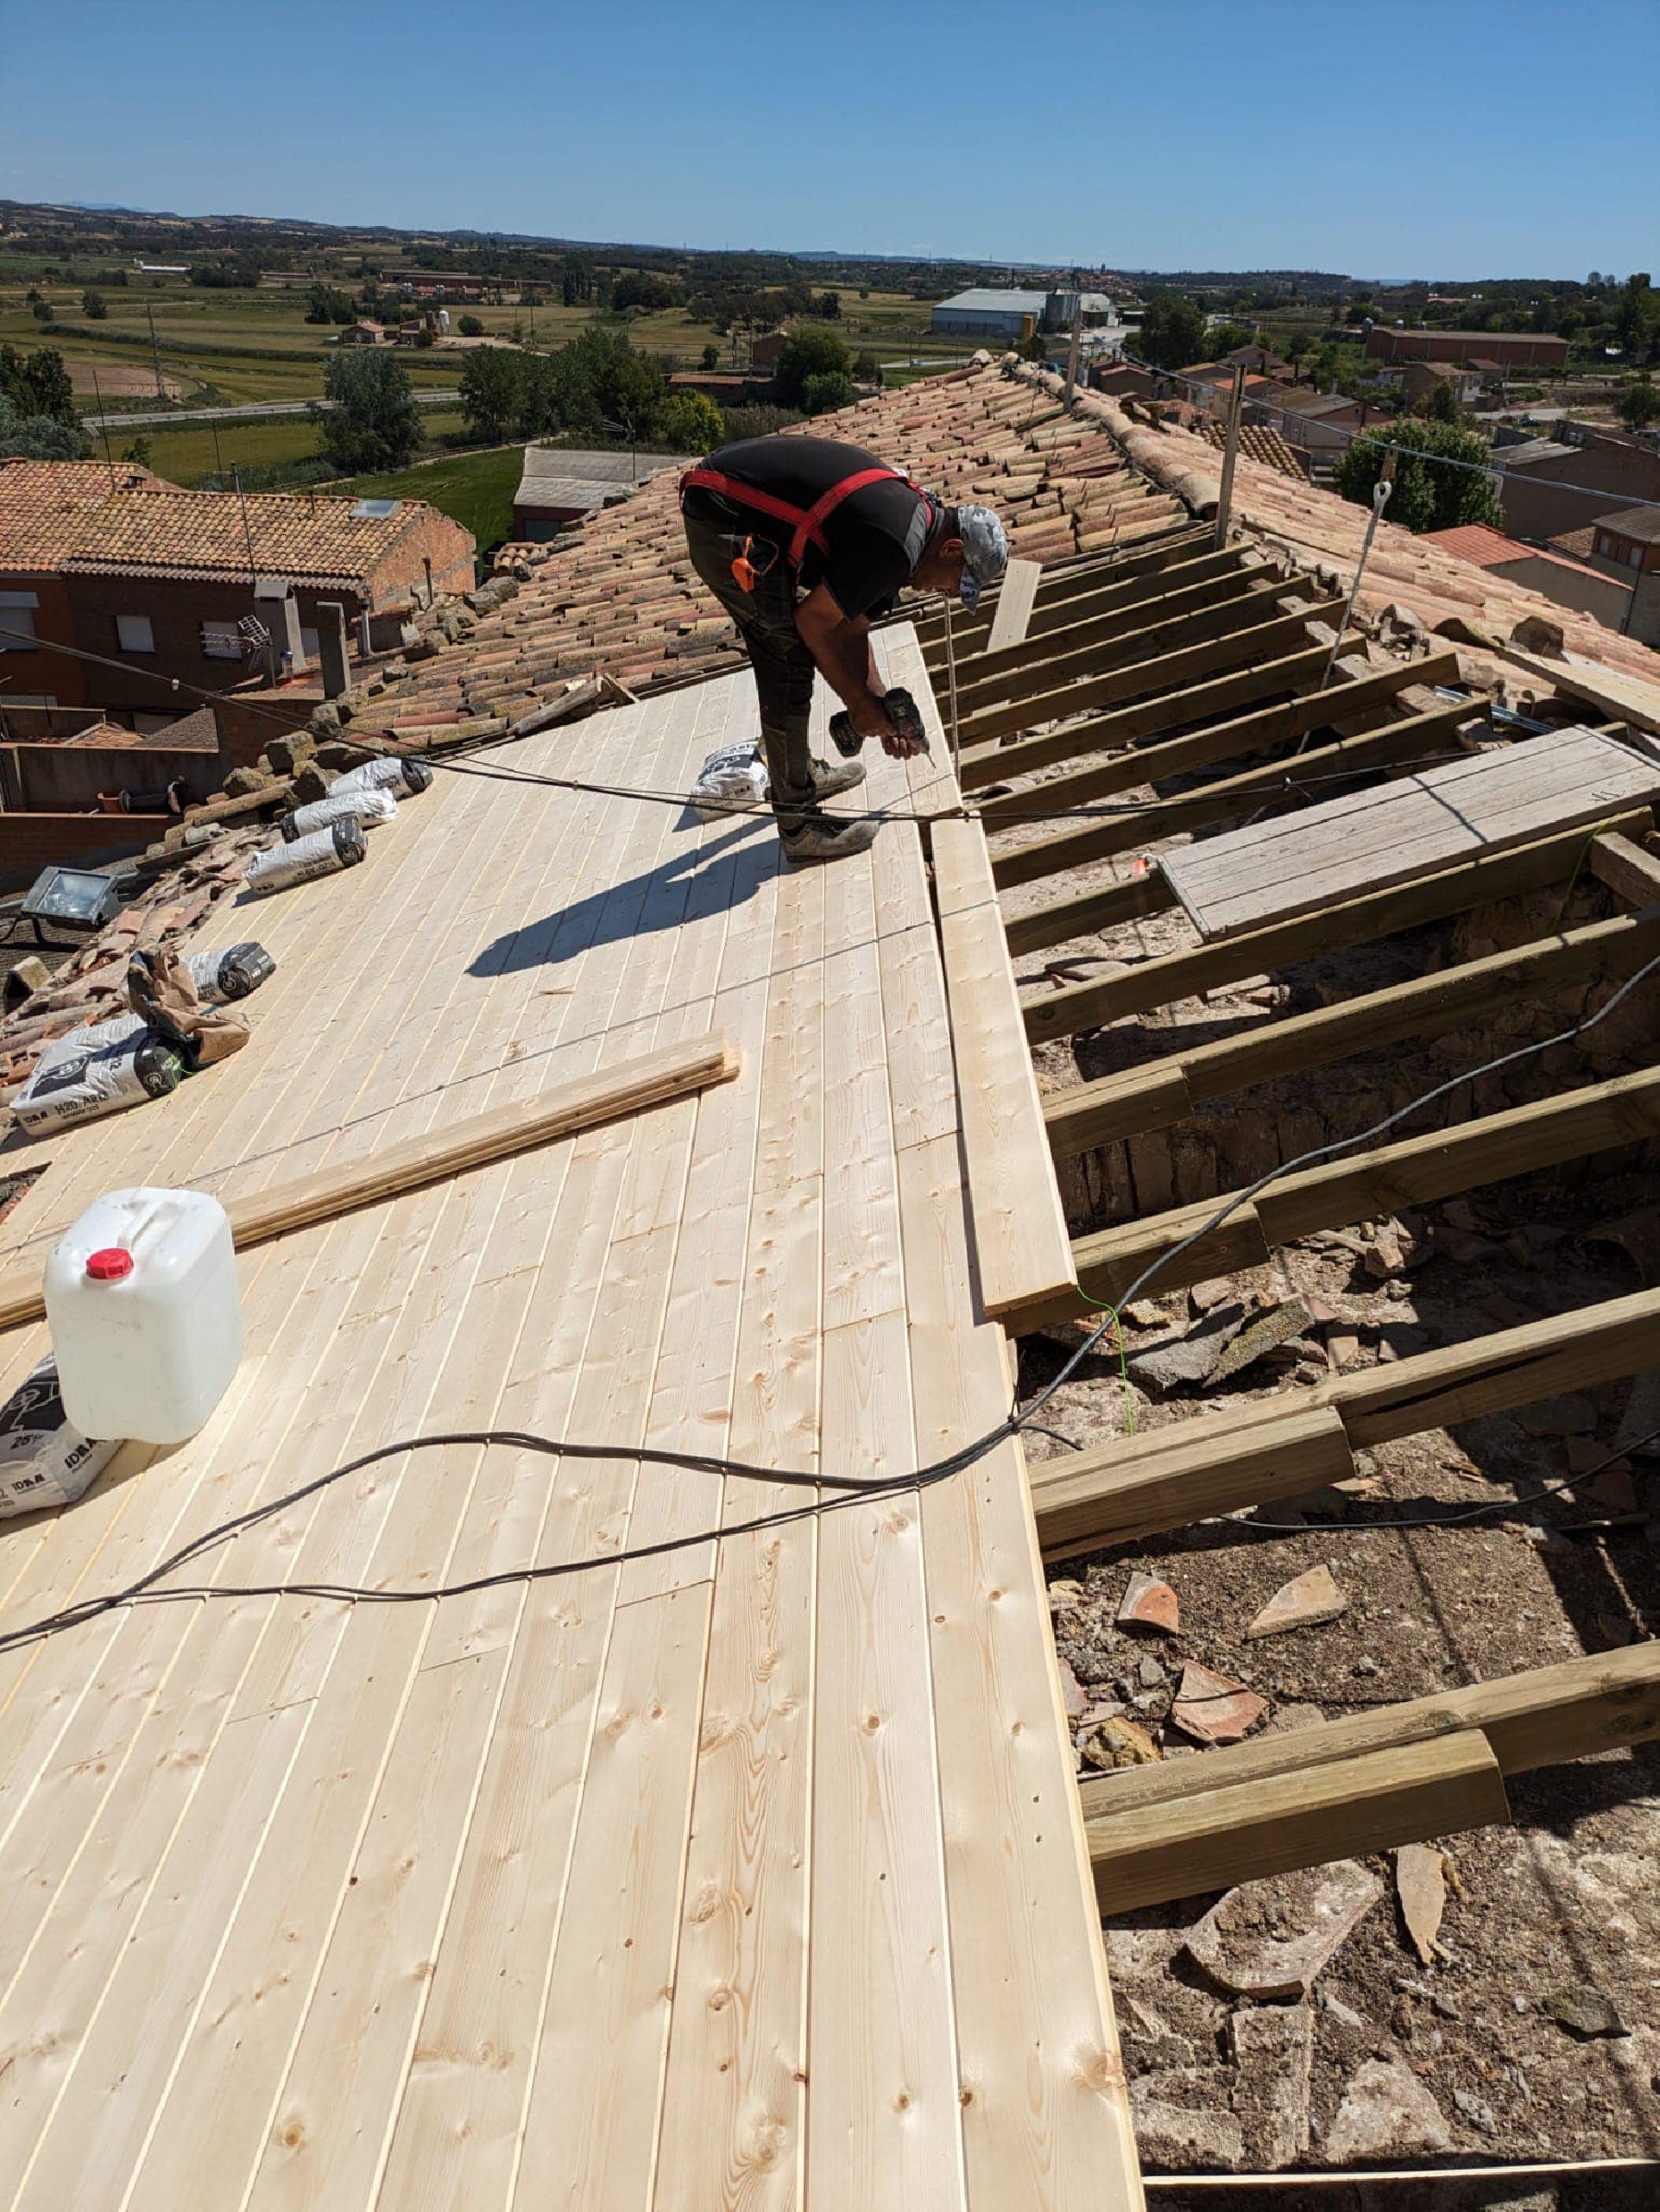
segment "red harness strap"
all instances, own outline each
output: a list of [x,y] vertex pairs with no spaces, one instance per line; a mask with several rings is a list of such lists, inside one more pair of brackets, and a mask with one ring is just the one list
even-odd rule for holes
[[792,568],[799,569],[810,543],[827,554],[829,548],[822,527],[830,514],[846,499],[860,490],[878,483],[901,483],[926,498],[920,487],[896,470],[885,467],[872,468],[856,472],[830,486],[808,510],[801,508],[713,470],[700,467],[688,470],[680,481],[682,497],[689,489],[703,488],[721,494],[734,502],[792,525],[792,536],[785,556]]

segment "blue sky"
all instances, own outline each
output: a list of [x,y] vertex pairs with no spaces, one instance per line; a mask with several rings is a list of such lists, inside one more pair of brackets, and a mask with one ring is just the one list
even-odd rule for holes
[[824,6],[501,0],[473,6],[295,0],[247,10],[220,0],[0,0],[0,196],[682,244],[829,248],[1141,268],[1324,268],[1361,275],[1466,277],[1660,268],[1660,0],[1397,0],[1359,9],[1352,0],[1089,0],[1060,9],[1005,0],[844,0]]

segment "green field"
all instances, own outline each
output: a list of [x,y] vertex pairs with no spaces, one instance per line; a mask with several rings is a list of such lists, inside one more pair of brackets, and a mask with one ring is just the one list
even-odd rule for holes
[[481,557],[510,536],[513,501],[520,479],[524,447],[516,446],[444,457],[397,471],[368,475],[330,482],[325,487],[330,494],[344,493],[356,497],[391,497],[425,500],[473,532]]
[[[190,488],[229,474],[233,466],[244,470],[314,458],[321,453],[319,427],[304,416],[188,426],[109,432],[109,450],[118,460],[136,438],[148,443],[150,468],[172,482]],[[422,412],[429,446],[436,445],[447,434],[458,434],[463,426],[459,410],[437,407]],[[102,434],[95,439],[95,456],[101,457],[106,447]]]

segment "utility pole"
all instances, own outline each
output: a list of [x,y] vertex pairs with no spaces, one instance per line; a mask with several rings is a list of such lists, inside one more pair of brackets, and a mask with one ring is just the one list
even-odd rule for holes
[[156,385],[156,397],[159,403],[165,404],[166,397],[163,381],[153,314],[153,304],[147,299],[146,303]]
[[116,488],[116,477],[110,440],[108,419],[103,410],[96,364],[92,363],[91,371],[95,396],[101,421],[101,426],[112,491]]
[[1081,292],[1074,309],[1065,378],[1064,406],[1069,414],[1073,409],[1080,359],[1083,315]]

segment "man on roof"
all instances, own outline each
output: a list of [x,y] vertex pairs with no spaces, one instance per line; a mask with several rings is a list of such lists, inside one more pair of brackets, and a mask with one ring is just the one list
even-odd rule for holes
[[782,434],[729,444],[682,478],[682,511],[693,565],[736,624],[754,673],[773,806],[786,853],[795,862],[825,861],[861,851],[872,843],[878,825],[872,819],[839,820],[823,811],[821,801],[863,781],[865,767],[853,758],[833,767],[811,756],[808,734],[815,671],[842,701],[858,739],[875,738],[895,758],[925,749],[925,741],[890,706],[870,645],[871,622],[889,611],[900,588],[955,595],[972,611],[983,587],[1003,574],[1009,552],[996,514],[982,505],[950,505],[863,448],[826,439]]

